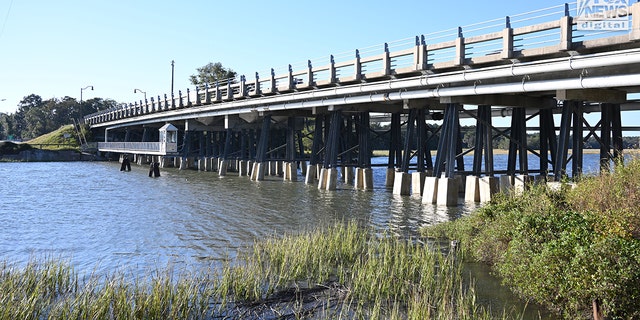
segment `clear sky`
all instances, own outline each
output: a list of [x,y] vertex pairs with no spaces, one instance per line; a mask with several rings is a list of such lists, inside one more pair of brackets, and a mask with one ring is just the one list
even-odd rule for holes
[[318,58],[393,41],[539,9],[564,4],[555,0],[521,1],[508,0],[486,1],[371,0],[365,1],[333,0],[311,1],[224,1],[202,0],[173,1],[141,0],[78,1],[72,0],[0,0],[0,101],[0,112],[13,113],[24,96],[34,93],[45,99],[68,96],[79,99],[82,88],[93,84],[95,91],[83,90],[83,100],[97,97],[113,99],[119,102],[132,102],[144,98],[133,89],[146,91],[148,97],[171,93],[171,60],[175,61],[174,87],[176,92],[190,87],[189,78],[200,67],[210,62],[219,62],[239,73],[252,77],[254,73]]

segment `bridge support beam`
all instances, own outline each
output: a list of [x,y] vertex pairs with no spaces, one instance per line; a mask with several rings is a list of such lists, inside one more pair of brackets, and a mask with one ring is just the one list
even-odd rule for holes
[[[477,110],[476,119],[476,125],[473,162],[472,171],[472,175],[466,177],[465,192],[465,202],[478,202],[489,201],[494,193],[497,192],[497,183],[493,182],[496,188],[491,188],[491,181],[487,184],[488,188],[485,187],[484,193],[484,199],[482,196],[483,190],[480,189],[483,185],[482,180],[483,173],[489,178],[493,178],[493,140],[491,118],[491,106],[487,105],[479,105]],[[484,171],[481,167],[484,158]]]
[[286,138],[285,149],[285,159],[283,177],[284,181],[297,181],[297,165],[295,161],[297,156],[296,147],[296,126],[297,122],[295,117],[288,117],[287,122]]
[[623,155],[622,130],[621,121],[620,104],[604,103],[601,106],[601,121],[600,154],[600,167],[602,172],[610,170],[612,165],[616,165],[624,160]]
[[526,187],[522,183],[527,183],[531,180],[528,174],[528,164],[526,126],[526,109],[519,107],[513,109],[511,123],[509,141],[510,139],[506,176],[501,181],[501,189],[503,186],[505,192],[512,190],[520,191]]
[[230,156],[232,143],[232,139],[234,134],[232,129],[228,128],[225,133],[225,142],[223,151],[221,156],[221,160],[219,164],[218,173],[219,176],[226,176],[229,169],[230,163]]
[[431,173],[433,169],[433,165],[430,151],[428,147],[429,140],[427,134],[426,115],[427,109],[418,109],[416,117],[416,132],[417,172],[412,173],[412,194],[422,195],[425,177]]
[[554,168],[556,167],[555,158],[557,147],[557,139],[554,122],[553,113],[552,109],[542,109],[539,113],[540,139],[540,175],[546,180],[548,179],[550,170],[549,169],[549,163]]
[[191,146],[193,142],[193,138],[194,132],[189,130],[189,119],[185,123],[185,129],[183,141],[183,147],[181,156],[179,164],[178,163],[179,170],[185,170],[189,168],[188,160],[191,150]]
[[[554,174],[555,181],[559,181],[566,176],[566,168],[568,156],[569,142],[572,126],[571,126],[574,109],[581,106],[583,102],[575,101],[563,101],[562,114],[555,161]],[[582,135],[581,131],[580,135]]]
[[318,172],[320,160],[320,153],[322,148],[324,115],[318,114],[315,118],[315,122],[313,136],[312,141],[311,152],[305,178],[305,184],[312,184],[318,181]]
[[354,188],[358,190],[373,190],[373,172],[371,168],[371,153],[372,155],[370,144],[370,115],[368,111],[359,113],[357,117],[356,130],[358,138],[358,160],[355,176]]
[[404,146],[402,154],[402,160],[399,172],[396,172],[394,179],[393,190],[393,194],[400,195],[409,195],[411,192],[411,182],[412,178],[409,172],[409,164],[412,157],[412,149],[416,133],[415,132],[415,124],[417,116],[419,110],[415,108],[411,108],[409,111]]
[[429,182],[434,184],[428,186],[425,182],[425,193],[429,198],[428,190],[434,190],[437,195],[437,204],[452,206],[456,206],[458,202],[459,180],[455,177],[456,153],[460,147],[459,130],[460,125],[459,121],[458,104],[452,103],[446,105],[440,139],[438,145],[438,151],[434,168],[434,175],[438,180],[436,185],[430,178]]
[[271,115],[264,115],[263,121],[260,133],[259,138],[258,144],[256,148],[256,158],[252,171],[251,176],[251,180],[256,181],[263,181],[266,173],[267,165],[266,159],[269,142],[269,135],[271,127]]
[[330,114],[330,119],[328,136],[326,140],[324,165],[320,175],[319,187],[320,189],[324,185],[327,190],[335,190],[337,186],[337,168],[336,170],[340,139],[340,135],[342,124],[342,115],[341,111],[332,111]]
[[390,142],[389,146],[388,159],[388,166],[386,174],[385,186],[388,188],[392,188],[394,186],[395,172],[398,167],[402,161],[401,128],[401,112],[394,112],[391,116]]

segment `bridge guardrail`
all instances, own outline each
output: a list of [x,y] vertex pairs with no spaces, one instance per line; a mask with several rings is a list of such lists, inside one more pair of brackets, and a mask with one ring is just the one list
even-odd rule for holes
[[[249,80],[244,76],[201,87],[184,95],[180,90],[178,96],[164,97],[118,107],[85,116],[85,122],[93,124],[156,112],[189,107],[195,105],[206,105],[247,98],[254,98],[274,94],[369,80],[397,75],[409,75],[427,71],[436,72],[469,65],[473,65],[571,50],[578,45],[582,47],[596,47],[607,37],[606,44],[627,42],[640,39],[640,17],[632,21],[633,29],[629,32],[599,32],[587,34],[576,29],[576,22],[570,13],[577,11],[574,4],[565,4],[521,14],[419,36],[414,39],[386,43],[382,46],[370,47],[350,53],[331,55],[325,64],[316,65],[312,60],[294,66],[290,65],[282,72],[276,73],[272,68],[265,77],[256,72],[255,77]],[[624,16],[640,16],[640,4],[636,3]]]
[[156,153],[160,153],[161,143],[159,142],[98,142],[97,148],[102,151],[122,151],[124,150],[132,152],[143,152],[150,153],[148,152]]

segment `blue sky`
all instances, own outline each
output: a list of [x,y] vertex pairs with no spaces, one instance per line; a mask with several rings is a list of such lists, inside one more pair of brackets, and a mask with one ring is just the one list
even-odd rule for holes
[[119,102],[130,102],[142,99],[142,94],[133,92],[136,88],[147,92],[148,97],[169,93],[171,84],[171,60],[175,61],[174,87],[176,92],[191,87],[188,78],[199,67],[211,62],[221,62],[224,66],[251,77],[254,73],[318,58],[393,41],[539,9],[564,4],[554,0],[524,1],[503,0],[493,1],[413,1],[405,0],[383,1],[338,1],[334,0],[312,1],[178,1],[120,0],[100,1],[0,0],[0,101],[0,112],[13,113],[24,96],[34,93],[45,99],[70,96],[79,100],[81,88],[93,84],[95,91],[83,90],[83,100],[97,97],[114,99]]

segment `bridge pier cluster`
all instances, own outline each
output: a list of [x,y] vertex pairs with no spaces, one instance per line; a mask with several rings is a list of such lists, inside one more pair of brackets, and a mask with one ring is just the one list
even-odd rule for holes
[[[600,157],[603,170],[608,170],[613,160],[622,157],[621,103],[590,103],[574,100],[535,99],[517,107],[502,108],[494,106],[502,97],[485,97],[482,104],[470,106],[464,98],[406,100],[401,104],[381,106],[390,113],[378,113],[376,105],[340,107],[336,106],[305,112],[299,111],[285,115],[278,113],[258,113],[251,117],[229,116],[172,123],[177,129],[178,135],[176,153],[160,155],[130,152],[132,161],[140,165],[157,162],[161,168],[175,167],[181,170],[193,169],[205,172],[216,172],[220,177],[231,174],[248,177],[251,181],[263,181],[269,176],[292,182],[302,181],[323,190],[335,190],[341,185],[348,185],[357,190],[374,190],[372,155],[372,145],[383,145],[388,154],[386,163],[376,165],[386,166],[385,187],[395,195],[421,197],[422,203],[455,206],[462,199],[467,202],[488,202],[497,192],[521,192],[534,183],[552,183],[563,179],[581,176],[583,163],[583,143],[593,136],[601,143]],[[500,136],[509,140],[506,167],[498,171],[494,162],[494,142]],[[135,136],[150,137],[148,126],[137,130],[131,127],[106,133],[108,140],[128,139]],[[461,118],[475,120],[473,139],[463,151]],[[491,123],[496,113],[510,118],[510,126],[498,129]],[[601,118],[596,125],[589,124],[584,117],[585,112],[600,113]],[[535,149],[530,146],[527,137],[532,132],[540,138]],[[383,129],[371,120],[372,114],[385,123]],[[555,125],[554,112],[560,119],[560,126]],[[530,155],[537,155],[538,161],[530,162]],[[527,124],[537,119],[537,125]],[[526,107],[533,102],[536,108]]]
[[[385,45],[364,55],[356,49],[353,56],[338,59],[331,54],[328,60],[316,65],[309,60],[301,68],[288,66],[284,72],[227,79],[168,96],[100,111],[84,118],[96,135],[104,134],[104,142],[97,143],[99,151],[132,155],[135,164],[156,160],[161,166],[215,172],[221,176],[236,174],[258,182],[274,175],[289,183],[299,180],[323,190],[334,190],[346,184],[358,190],[374,190],[374,167],[386,167],[384,186],[394,194],[420,196],[424,204],[456,205],[460,199],[471,202],[487,202],[498,192],[521,192],[534,183],[551,183],[555,188],[563,179],[579,177],[583,171],[584,142],[591,139],[598,141],[601,169],[607,170],[623,156],[622,132],[638,129],[622,127],[622,112],[640,110],[640,104],[630,95],[640,93],[640,2],[625,9],[606,12],[607,16],[627,19],[631,27],[627,31],[590,33],[579,28],[580,17],[572,17],[569,5],[531,12],[538,16],[520,15],[515,27],[507,16],[503,25],[492,21],[469,28],[458,27],[454,34],[440,33],[419,36],[403,44]],[[497,139],[508,140],[506,163],[494,163]],[[386,163],[372,163],[373,149],[388,151]],[[475,126],[471,135],[460,120],[471,120]],[[498,117],[510,120],[509,124],[498,128],[494,123]],[[586,121],[597,114],[601,117],[595,125]]]

